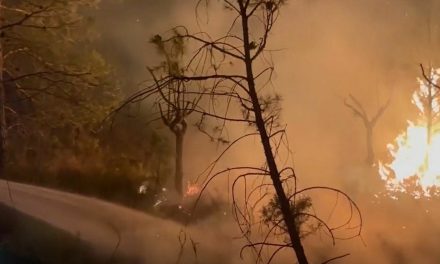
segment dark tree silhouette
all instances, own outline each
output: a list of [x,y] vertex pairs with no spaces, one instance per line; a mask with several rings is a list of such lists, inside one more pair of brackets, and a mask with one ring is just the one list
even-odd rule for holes
[[[439,72],[431,67],[429,69],[429,73],[426,73],[424,66],[420,64],[423,79],[418,79],[420,85],[420,89],[413,94],[413,101],[419,109],[425,120],[426,124],[427,140],[426,144],[430,145],[432,141],[432,136],[434,132],[434,124],[438,122],[440,117],[440,113],[438,107],[440,96],[439,85],[438,87]],[[428,166],[430,157],[429,157],[428,150],[425,156],[425,166]]]
[[365,109],[357,98],[350,94],[348,99],[344,100],[344,105],[350,109],[356,117],[362,120],[364,126],[366,130],[366,144],[367,154],[365,162],[369,165],[373,165],[375,161],[375,157],[373,145],[373,136],[374,128],[380,118],[388,107],[390,103],[390,99],[382,106],[380,107],[372,118],[369,117]]
[[429,76],[426,72],[423,66],[424,65],[420,65],[423,77],[424,80],[419,80],[420,86],[425,88],[418,91],[413,95],[413,99],[418,107],[423,106],[422,112],[426,121],[427,135],[427,145],[431,144],[432,136],[433,132],[433,124],[438,121],[439,117],[439,112],[436,108],[440,98],[440,93],[438,90],[439,86],[437,85],[439,74],[432,68],[429,69]]
[[[195,111],[203,95],[203,88],[188,89],[188,83],[177,77],[184,76],[186,69],[181,65],[184,54],[185,48],[183,39],[177,38],[170,42],[164,42],[158,34],[150,40],[156,47],[159,54],[163,56],[165,60],[158,66],[148,69],[152,79],[143,83],[148,87],[135,93],[126,99],[114,112],[115,113],[132,103],[139,102],[147,99],[152,98],[158,111],[154,113],[160,117],[154,117],[152,121],[161,120],[166,127],[172,132],[175,138],[175,170],[174,181],[175,189],[179,195],[183,195],[183,187],[184,173],[183,169],[184,147],[184,140],[188,125],[187,120],[191,114]],[[192,86],[200,87],[195,82]],[[168,77],[173,75],[175,78]]]
[[175,135],[175,173],[174,182],[176,191],[179,195],[183,195],[183,187],[184,173],[183,168],[184,146],[184,139],[187,128],[187,119],[193,112],[198,103],[202,97],[202,94],[191,92],[186,87],[187,83],[178,79],[170,81],[162,82],[162,76],[157,76],[157,72],[170,76],[182,76],[186,70],[181,66],[182,57],[185,49],[182,39],[177,39],[167,48],[167,43],[162,42],[161,37],[157,35],[152,40],[161,55],[165,56],[165,62],[159,66],[149,70],[155,84],[152,93],[156,95],[155,102],[159,110],[160,117],[163,123]]

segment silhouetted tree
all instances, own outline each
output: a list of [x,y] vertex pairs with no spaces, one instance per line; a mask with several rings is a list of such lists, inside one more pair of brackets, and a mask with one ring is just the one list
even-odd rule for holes
[[427,145],[431,144],[432,136],[433,132],[433,124],[439,120],[440,114],[439,104],[440,94],[437,83],[438,83],[440,70],[431,68],[429,70],[429,76],[425,71],[424,67],[420,64],[422,72],[423,79],[418,79],[420,89],[413,94],[413,101],[417,107],[418,107],[426,122],[427,136]]
[[184,146],[184,139],[187,128],[187,120],[197,106],[201,98],[200,94],[191,93],[186,87],[187,83],[181,80],[166,81],[164,84],[161,80],[163,76],[157,76],[157,73],[168,76],[180,76],[184,74],[185,70],[181,65],[182,56],[184,55],[184,46],[183,39],[177,39],[171,43],[171,47],[166,47],[168,43],[164,43],[158,34],[151,40],[157,48],[160,54],[165,57],[165,61],[159,66],[149,70],[156,85],[156,104],[159,109],[160,116],[163,123],[175,135],[175,172],[174,181],[175,189],[179,195],[183,195],[183,187],[184,173],[183,168]]
[[362,120],[364,126],[366,130],[366,142],[367,156],[365,161],[369,166],[373,165],[375,161],[375,157],[373,145],[373,131],[376,124],[378,120],[383,114],[390,104],[390,99],[384,105],[380,107],[372,118],[369,117],[365,109],[360,102],[360,101],[350,94],[349,99],[344,101],[344,105],[350,109],[356,117]]
[[184,140],[187,129],[189,117],[194,111],[202,97],[203,92],[201,88],[197,90],[193,89],[188,89],[186,81],[175,78],[170,78],[166,76],[183,76],[186,70],[181,64],[185,51],[185,46],[182,38],[177,38],[170,42],[164,42],[159,35],[155,35],[151,40],[164,60],[160,65],[152,68],[148,68],[152,80],[147,82],[147,88],[141,90],[128,97],[124,102],[115,112],[117,112],[132,103],[143,101],[148,98],[152,98],[157,109],[158,118],[153,118],[153,121],[161,120],[166,127],[173,133],[175,140],[175,165],[174,184],[176,192],[181,196],[183,193],[183,188],[184,172],[183,168],[184,148]]

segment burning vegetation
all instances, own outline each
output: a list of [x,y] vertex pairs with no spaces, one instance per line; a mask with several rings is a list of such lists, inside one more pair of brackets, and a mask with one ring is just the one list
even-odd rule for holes
[[435,69],[431,68],[429,72],[429,76],[425,79],[418,78],[419,89],[414,92],[412,96],[412,102],[418,111],[418,120],[408,120],[408,125],[405,131],[396,137],[395,142],[388,145],[388,148],[391,159],[390,163],[379,162],[379,172],[382,179],[386,181],[388,191],[409,192],[417,198],[424,196],[434,196],[439,194],[438,186],[440,183],[440,124],[439,120],[440,110],[439,100],[440,90],[436,87],[439,79],[440,69]]
[[[111,258],[138,250],[149,263],[163,263],[162,255],[179,263],[334,263],[437,263],[440,258],[438,251],[440,184],[440,68],[434,67],[440,56],[430,51],[433,63],[423,68],[415,90],[389,90],[414,82],[412,65],[426,55],[413,52],[415,46],[430,47],[432,42],[440,40],[435,14],[440,8],[437,0],[415,1],[395,0],[381,1],[195,0],[195,7],[181,0],[0,0],[0,176],[7,192],[0,194],[0,198],[26,213],[36,200],[49,201],[44,192],[28,197],[24,190],[42,190],[30,183],[61,190],[36,215],[67,227],[96,227],[96,237],[106,243],[105,229],[117,239]],[[0,261],[3,245],[19,245],[0,231]],[[11,192],[10,181],[27,183],[20,192]],[[74,196],[82,202],[73,204],[68,191],[98,198]],[[331,99],[336,94],[350,95],[341,101]],[[429,44],[421,43],[427,32]],[[148,259],[153,250],[158,259]],[[428,20],[428,30],[422,30]]]

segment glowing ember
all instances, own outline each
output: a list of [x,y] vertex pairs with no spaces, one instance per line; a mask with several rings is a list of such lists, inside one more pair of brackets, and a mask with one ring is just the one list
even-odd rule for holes
[[192,184],[189,182],[188,181],[187,188],[187,189],[184,195],[185,197],[189,197],[197,195],[200,191],[200,187],[196,184]]
[[[405,132],[399,135],[395,140],[394,144],[389,144],[388,149],[392,158],[391,162],[387,164],[379,162],[379,172],[383,180],[386,181],[388,190],[393,191],[408,192],[407,188],[413,188],[412,194],[416,196],[429,196],[431,191],[440,186],[440,127],[439,116],[440,112],[439,99],[440,94],[438,90],[427,82],[419,79],[420,89],[413,94],[412,101],[417,107],[421,118],[416,123],[408,121],[408,126]],[[431,82],[436,84],[439,78],[440,69],[435,70],[431,70]]]

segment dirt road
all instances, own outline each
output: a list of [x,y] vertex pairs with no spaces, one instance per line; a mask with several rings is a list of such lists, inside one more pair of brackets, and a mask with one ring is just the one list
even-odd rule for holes
[[20,211],[78,236],[92,245],[99,253],[110,257],[114,254],[135,257],[139,263],[176,263],[180,250],[179,235],[183,229],[187,235],[185,250],[183,254],[184,263],[194,263],[195,255],[190,237],[196,246],[197,258],[200,263],[233,263],[232,259],[237,259],[240,242],[233,239],[231,229],[232,225],[217,217],[187,228],[176,222],[156,217],[118,205],[75,194],[24,184],[9,182],[9,189],[6,181],[0,181],[0,202],[15,208]]

